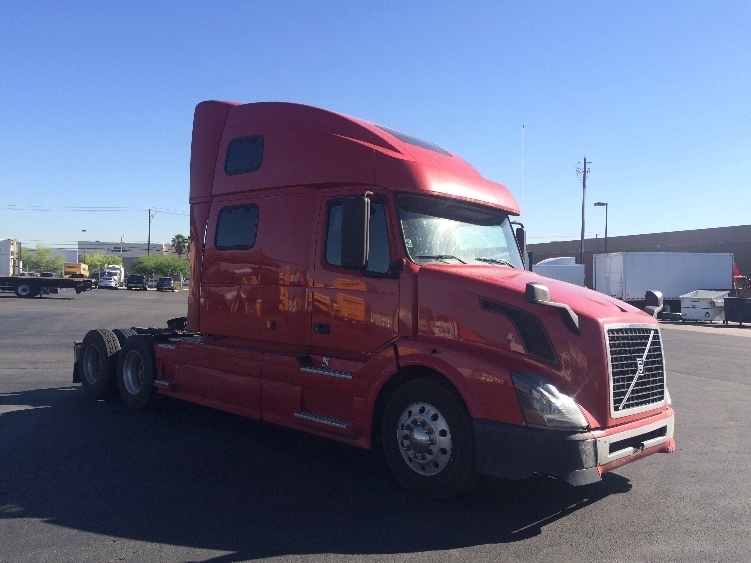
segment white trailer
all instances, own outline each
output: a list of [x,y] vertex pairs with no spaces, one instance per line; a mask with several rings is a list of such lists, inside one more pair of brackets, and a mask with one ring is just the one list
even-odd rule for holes
[[532,270],[542,276],[578,285],[583,287],[585,283],[585,273],[583,264],[576,264],[575,257],[557,257],[543,260],[533,265]]
[[105,275],[109,276],[114,278],[118,286],[123,286],[125,278],[123,266],[119,265],[105,265]]
[[622,252],[594,255],[593,269],[594,289],[602,293],[627,301],[643,301],[647,290],[661,291],[665,300],[680,300],[681,296],[699,289],[729,291],[733,290],[733,267],[734,259],[732,253],[680,253],[658,252]]

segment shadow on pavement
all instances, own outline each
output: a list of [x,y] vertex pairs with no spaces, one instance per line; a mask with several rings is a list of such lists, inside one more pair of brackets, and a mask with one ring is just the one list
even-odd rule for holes
[[517,541],[539,534],[544,526],[609,496],[627,492],[632,488],[627,479],[611,473],[596,484],[577,489],[551,479],[535,478],[516,483],[486,478],[477,489],[462,499],[438,502],[417,498],[399,488],[378,455],[349,446],[182,402],[165,400],[155,409],[144,413],[130,412],[117,400],[92,402],[77,388],[69,387],[0,395],[0,518],[38,518],[55,525],[119,538],[231,552],[212,561],[236,561],[293,554],[379,554],[420,552]]

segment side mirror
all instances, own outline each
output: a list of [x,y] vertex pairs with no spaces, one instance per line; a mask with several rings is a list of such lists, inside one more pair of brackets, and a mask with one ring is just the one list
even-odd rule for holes
[[660,291],[652,290],[648,290],[645,294],[645,304],[644,311],[653,317],[657,317],[658,313],[662,312],[663,306],[663,296]]
[[345,198],[342,207],[341,260],[342,267],[356,269],[363,269],[367,263],[369,248],[370,201],[368,196]]
[[581,336],[581,333],[578,316],[568,304],[551,301],[549,289],[545,284],[537,282],[528,282],[525,288],[525,301],[541,305],[558,309],[561,317],[568,330],[577,335]]

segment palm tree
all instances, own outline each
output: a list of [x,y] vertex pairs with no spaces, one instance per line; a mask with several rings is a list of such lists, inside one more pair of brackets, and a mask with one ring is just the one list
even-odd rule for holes
[[176,234],[171,241],[172,246],[173,246],[178,257],[181,257],[186,250],[189,245],[190,241],[190,237],[186,237],[181,234]]

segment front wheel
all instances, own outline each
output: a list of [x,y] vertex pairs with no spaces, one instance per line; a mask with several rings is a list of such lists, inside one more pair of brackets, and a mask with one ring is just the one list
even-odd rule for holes
[[386,459],[397,480],[407,489],[418,495],[438,499],[454,497],[467,492],[477,481],[474,437],[470,419],[463,404],[449,388],[431,379],[415,379],[407,382],[397,389],[388,402],[384,414],[382,428],[382,442]]
[[156,378],[156,363],[152,339],[142,335],[133,335],[124,341],[118,362],[117,373],[117,378],[120,394],[127,407],[136,410],[142,410],[150,406],[156,395],[153,385]]

